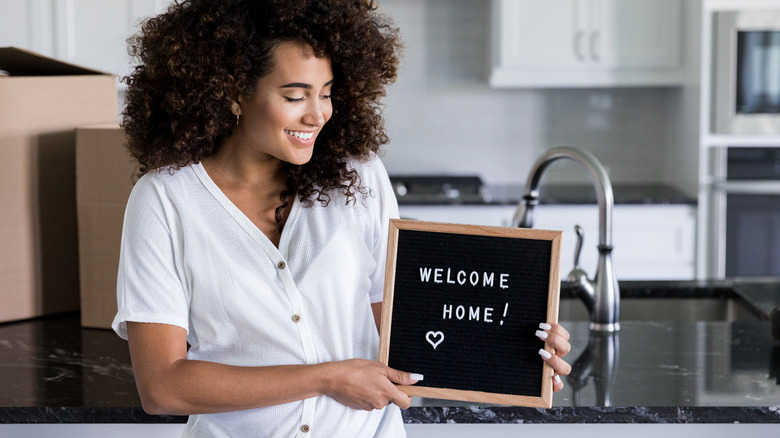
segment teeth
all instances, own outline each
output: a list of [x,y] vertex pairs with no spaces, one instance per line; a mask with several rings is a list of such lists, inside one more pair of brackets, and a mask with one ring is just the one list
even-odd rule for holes
[[314,134],[313,132],[303,132],[286,130],[284,131],[288,134],[304,140],[308,140],[312,138]]

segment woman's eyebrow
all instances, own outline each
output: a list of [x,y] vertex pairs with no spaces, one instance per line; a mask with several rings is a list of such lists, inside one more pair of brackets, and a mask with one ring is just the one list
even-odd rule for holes
[[[311,84],[296,82],[292,82],[294,83],[290,83],[283,85],[282,85],[278,88],[296,88],[311,89],[312,85]],[[324,86],[328,86],[333,84],[334,80],[332,78],[331,80],[325,83]]]

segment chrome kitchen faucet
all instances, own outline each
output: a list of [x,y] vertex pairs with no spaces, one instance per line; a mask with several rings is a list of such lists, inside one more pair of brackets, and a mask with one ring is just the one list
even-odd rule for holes
[[620,291],[613,267],[611,255],[612,249],[612,212],[614,201],[612,187],[606,170],[591,152],[570,147],[559,147],[548,150],[536,161],[530,171],[525,188],[525,193],[514,215],[513,226],[528,228],[532,228],[534,207],[538,204],[540,177],[551,163],[560,159],[568,159],[577,163],[589,173],[596,190],[599,214],[599,243],[597,247],[599,252],[597,271],[592,281],[588,278],[586,272],[579,267],[578,263],[582,242],[582,230],[577,228],[578,242],[575,257],[575,267],[568,276],[568,281],[572,283],[578,296],[582,299],[590,314],[590,330],[609,332],[619,331]]

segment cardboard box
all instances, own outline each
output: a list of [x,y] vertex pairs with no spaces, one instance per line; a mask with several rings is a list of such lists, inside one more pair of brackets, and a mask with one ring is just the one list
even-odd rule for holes
[[4,47],[0,51],[0,90],[0,224],[0,322],[31,318],[47,314],[79,310],[78,246],[75,189],[75,126],[84,124],[117,121],[117,90],[114,76],[51,59],[20,49]]
[[79,251],[81,286],[81,317],[82,327],[109,328],[117,310],[116,289],[124,211],[137,173],[138,164],[127,152],[124,132],[115,124],[83,126],[76,129],[77,144],[76,149],[77,200],[79,239]]

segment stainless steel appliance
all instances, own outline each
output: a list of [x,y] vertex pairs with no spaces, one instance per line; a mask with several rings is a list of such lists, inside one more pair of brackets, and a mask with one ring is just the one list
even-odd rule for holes
[[716,133],[745,135],[760,134],[780,134],[780,10],[763,10],[759,11],[735,11],[719,12],[715,15],[714,30],[715,43],[714,48],[713,79],[713,125]]
[[725,170],[726,179],[714,184],[715,230],[714,242],[718,242],[715,254],[716,277],[737,277],[780,276],[780,147],[775,148],[727,148],[723,165]]

